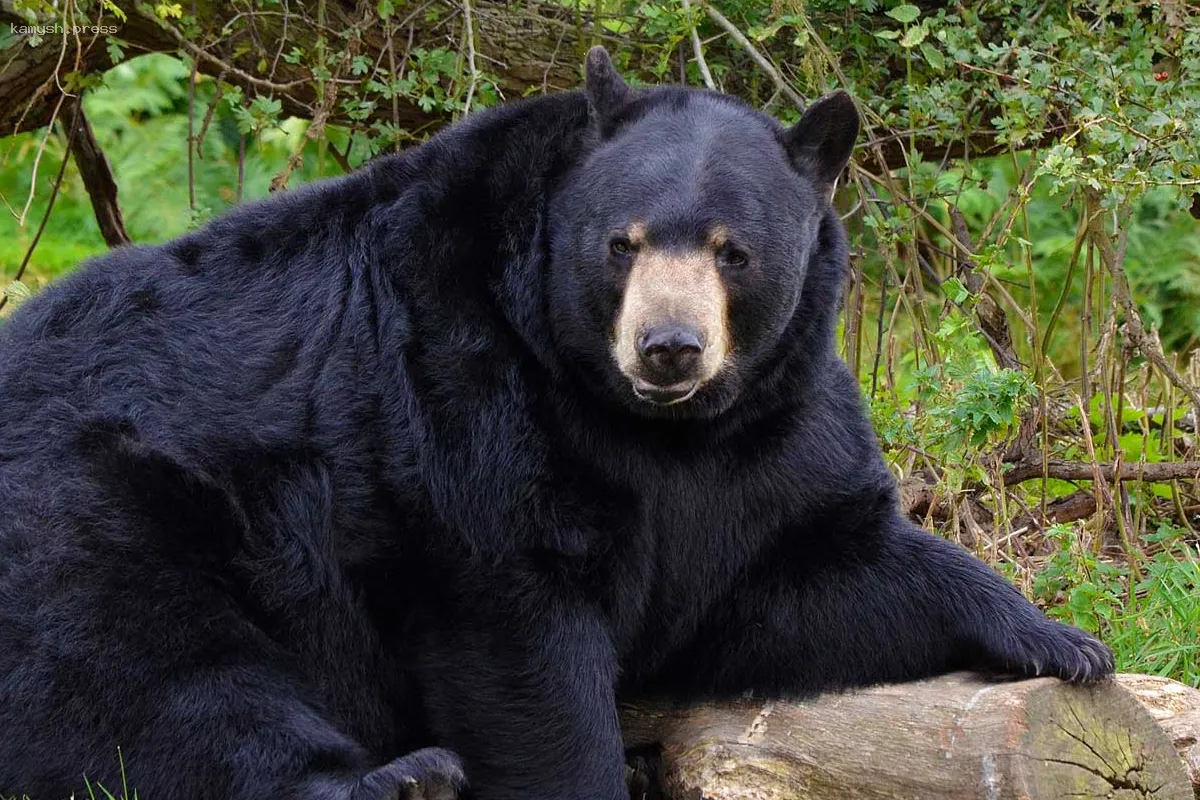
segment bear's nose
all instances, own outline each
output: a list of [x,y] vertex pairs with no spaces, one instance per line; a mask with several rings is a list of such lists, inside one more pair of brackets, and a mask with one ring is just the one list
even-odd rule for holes
[[678,323],[670,323],[649,329],[638,338],[638,350],[641,362],[646,372],[645,379],[660,386],[669,386],[695,378],[704,347],[702,336],[695,328]]

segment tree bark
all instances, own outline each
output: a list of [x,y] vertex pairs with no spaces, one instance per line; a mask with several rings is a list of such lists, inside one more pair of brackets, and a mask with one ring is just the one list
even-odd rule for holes
[[[1078,462],[1049,459],[1045,465],[1046,477],[1069,481],[1095,481],[1097,472],[1104,481],[1113,481],[1115,477],[1123,481],[1168,482],[1175,480],[1200,481],[1200,461],[1142,463],[1138,462],[1120,464],[1119,475],[1115,474],[1115,466],[1111,464],[1094,465],[1087,462]],[[1041,478],[1043,474],[1043,464],[1035,459],[1016,464],[1003,474],[1005,485],[1014,485],[1028,480]]]
[[130,243],[118,201],[118,188],[108,160],[95,137],[80,102],[72,101],[64,104],[67,128],[76,128],[76,134],[70,143],[70,151],[92,204],[97,223],[103,238],[110,248]]
[[742,701],[683,708],[649,704],[624,707],[622,719],[628,745],[660,744],[662,754],[657,779],[667,800],[852,800],[856,798],[972,799],[1094,797],[1194,800],[1200,787],[1196,741],[1200,733],[1200,691],[1163,679],[1129,675],[1094,687],[1073,687],[1051,678],[997,683],[962,673],[920,682],[879,687],[796,702]]

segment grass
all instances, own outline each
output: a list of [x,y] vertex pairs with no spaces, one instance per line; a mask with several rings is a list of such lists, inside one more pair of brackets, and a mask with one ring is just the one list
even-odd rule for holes
[[1098,555],[1082,535],[1083,525],[1053,526],[1047,533],[1058,545],[1057,551],[1021,576],[1013,575],[1052,617],[1096,633],[1113,649],[1119,671],[1144,673],[1172,678],[1200,688],[1200,548],[1188,540],[1187,532],[1165,525],[1144,538],[1143,546],[1148,553],[1131,565],[1121,557]]
[[[86,800],[138,800],[136,789],[130,794],[123,756],[118,746],[117,753],[121,782],[121,789],[119,794],[115,794],[99,783],[94,784],[84,775],[84,782],[87,793]],[[22,795],[19,797],[6,798],[0,797],[0,800],[34,800],[26,795]],[[76,800],[74,793],[69,800]],[[82,796],[79,800],[83,800]]]

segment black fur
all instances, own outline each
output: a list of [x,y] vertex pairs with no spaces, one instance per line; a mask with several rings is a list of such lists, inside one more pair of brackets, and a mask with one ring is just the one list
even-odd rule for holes
[[[473,116],[409,153],[382,159],[357,173],[240,208],[174,243],[116,250],[48,289],[0,329],[0,792],[58,799],[92,781],[117,787],[119,746],[131,787],[150,800],[294,798],[375,800],[419,788],[434,798],[462,783],[456,753],[478,800],[627,798],[615,699],[655,691],[685,698],[746,691],[793,695],[924,676],[960,667],[1092,681],[1112,671],[1109,652],[1085,633],[1050,622],[980,561],[904,520],[852,377],[834,353],[833,330],[848,253],[843,228],[821,193],[829,162],[810,175],[791,163],[781,127],[728,97],[673,88],[631,93],[606,85],[602,121],[579,92],[520,102]],[[611,361],[608,339],[621,281],[603,259],[603,234],[635,214],[664,247],[688,247],[713,220],[729,224],[752,258],[728,283],[735,364],[685,406],[658,409],[636,400]]]

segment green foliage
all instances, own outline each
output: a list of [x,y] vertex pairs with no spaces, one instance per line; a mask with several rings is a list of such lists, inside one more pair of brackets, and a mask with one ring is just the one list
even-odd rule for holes
[[[105,73],[104,86],[85,97],[85,110],[110,163],[120,189],[119,199],[129,235],[137,242],[163,241],[186,232],[196,221],[232,206],[236,202],[240,133],[247,133],[243,186],[244,199],[268,195],[271,180],[298,145],[309,125],[299,120],[279,120],[267,121],[266,98],[258,97],[248,108],[264,108],[263,117],[225,100],[218,102],[198,157],[194,160],[196,212],[189,205],[186,148],[188,66],[168,55],[152,54],[122,64]],[[80,178],[72,163],[68,168],[55,207],[23,282],[28,289],[40,286],[86,258],[106,250]],[[63,157],[66,138],[60,133],[49,136],[37,170],[39,190],[22,226],[12,214],[0,214],[0,275],[13,273],[23,258],[45,209],[51,184]],[[18,213],[28,194],[38,149],[45,132],[9,137],[0,144],[0,160],[7,155],[6,167],[0,171],[0,197]],[[310,150],[297,173],[297,182],[342,173],[335,161]],[[206,78],[197,84],[196,105],[201,114],[215,99],[217,86]],[[329,138],[344,147],[348,134],[335,129]],[[247,127],[246,115],[254,119]]]
[[905,358],[905,374],[911,378],[893,392],[877,395],[871,404],[873,419],[885,449],[902,451],[908,445],[918,446],[942,464],[962,470],[971,469],[978,454],[994,448],[1011,436],[1036,392],[1027,375],[1019,371],[997,368],[963,314],[954,311],[944,318],[933,335],[940,348],[941,361],[923,366],[909,363],[909,353]]
[[1127,565],[1100,557],[1082,543],[1074,526],[1055,526],[1046,532],[1059,548],[1037,573],[1032,584],[1034,597],[1047,606],[1052,617],[1099,634],[1115,652],[1118,670],[1162,675],[1200,686],[1200,557],[1195,543],[1189,543],[1183,531],[1163,525],[1146,542],[1162,549],[1141,564],[1141,577]]
[[[1128,238],[1124,265],[1145,320],[1160,330],[1166,348],[1185,352],[1200,343],[1200,225],[1179,207],[1179,191],[1169,186],[1149,188],[1136,203],[1127,226]],[[1035,289],[1048,297],[1066,288],[1068,319],[1080,319],[1083,301],[1082,271],[1077,271],[1073,282],[1066,286],[1079,210],[1063,202],[1048,181],[1038,180],[1028,192],[1025,208],[1029,226],[1029,251],[1035,265]],[[1029,155],[1015,159],[993,158],[975,161],[970,169],[956,168],[936,172],[936,164],[922,164],[920,170],[932,195],[955,191],[945,199],[930,202],[940,221],[948,223],[947,209],[953,206],[963,213],[971,231],[984,230],[992,217],[1004,211],[1007,199],[1020,191],[1020,175],[1032,167]],[[1013,237],[978,254],[981,267],[1007,285],[1016,300],[1025,308],[1038,307],[1042,327],[1048,324],[1053,305],[1031,296],[1022,254],[1024,246],[1018,237]],[[1079,370],[1079,330],[1060,325],[1049,347],[1052,362],[1071,374]]]
[[1009,433],[1020,421],[1019,413],[1034,393],[1028,379],[1022,372],[1009,369],[996,369],[982,359],[969,366],[950,363],[942,365],[941,375],[936,375],[933,370],[919,371],[916,376],[923,400],[929,408],[928,416],[932,423],[928,440],[937,444],[950,460],[974,448],[982,448],[998,437]]

